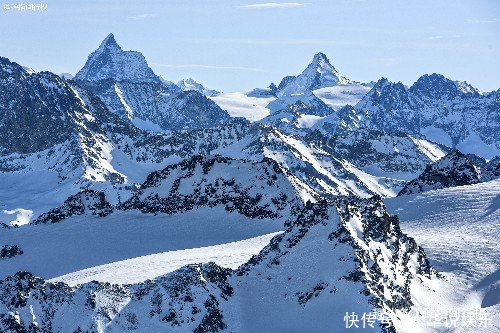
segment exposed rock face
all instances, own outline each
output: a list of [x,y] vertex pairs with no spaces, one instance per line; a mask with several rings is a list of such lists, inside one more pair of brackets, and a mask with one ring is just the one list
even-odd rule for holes
[[319,197],[313,191],[287,172],[277,163],[269,158],[259,162],[233,159],[221,156],[207,157],[197,155],[178,164],[169,166],[163,170],[152,173],[140,187],[133,197],[121,205],[122,209],[137,209],[148,213],[160,212],[172,214],[181,212],[204,206],[214,207],[222,204],[228,212],[236,211],[243,215],[253,218],[280,218],[292,214],[303,205],[301,192],[309,192],[309,195]]
[[0,250],[0,259],[5,259],[12,258],[16,256],[21,255],[24,253],[22,249],[17,245],[4,245]]
[[105,193],[92,190],[83,190],[81,192],[71,196],[65,201],[63,205],[39,216],[39,217],[31,223],[36,224],[56,223],[71,216],[82,215],[93,215],[103,217],[111,214],[113,210],[111,204],[105,199]]
[[429,165],[419,177],[410,182],[400,191],[398,195],[412,194],[432,190],[456,186],[468,185],[476,183],[480,181],[480,172],[468,158],[463,154],[455,150],[434,163]]
[[99,48],[90,55],[85,65],[75,76],[75,80],[96,81],[107,79],[113,79],[119,81],[144,82],[160,82],[160,80],[149,67],[144,57],[140,52],[132,51],[123,51],[116,41],[113,34],[109,34],[102,42]]
[[191,82],[192,89],[188,89],[187,83],[179,87],[154,74],[141,53],[133,51],[122,51],[111,33],[101,44],[99,48],[90,55],[85,65],[74,78],[81,85],[101,98],[108,108],[123,119],[131,122],[136,126],[143,129],[158,132],[212,127],[229,120],[229,115],[204,95],[210,95],[210,90],[198,91],[201,87]]
[[22,66],[0,57],[0,149],[5,152],[29,153],[46,149],[71,138],[73,125],[70,114],[84,111],[70,87],[57,76],[49,72],[35,73],[28,73]]
[[500,178],[500,157],[497,156],[492,159],[482,168],[481,175],[481,181],[487,181],[495,179]]
[[124,332],[148,331],[152,326],[166,330],[173,330],[203,332],[217,332],[227,327],[223,314],[219,308],[221,302],[225,302],[234,293],[227,281],[230,272],[213,264],[186,266],[168,275],[136,285],[111,285],[107,283],[91,282],[72,288],[62,283],[50,283],[25,272],[20,272],[0,282],[0,305],[15,312],[0,311],[0,327],[3,332],[15,333],[39,331],[48,332],[103,332],[104,328]]
[[[346,307],[355,312],[369,312],[375,309],[387,311],[393,321],[398,320],[393,310],[408,312],[411,307],[410,285],[436,277],[423,251],[412,239],[401,233],[398,219],[387,214],[380,198],[363,199],[350,197],[339,199],[336,204],[323,201],[303,207],[297,217],[286,224],[287,230],[274,238],[259,254],[235,271],[219,267],[215,264],[189,265],[154,280],[132,285],[113,285],[106,283],[92,282],[69,288],[65,283],[49,283],[28,273],[20,272],[0,282],[0,307],[5,310],[0,312],[0,329],[5,332],[28,332],[36,329],[53,332],[70,332],[111,330],[137,332],[147,331],[152,327],[163,330],[204,332],[261,330],[265,327],[280,327],[287,330],[314,326],[326,331],[344,324],[342,320]],[[393,326],[380,326],[381,331],[394,332]],[[328,316],[316,314],[318,306],[328,312]],[[276,313],[287,313],[288,320],[284,322]],[[249,309],[253,310],[251,318],[247,317]]]
[[393,83],[385,79],[379,80],[368,94],[355,106],[360,127],[376,129],[388,132],[400,131],[413,135],[424,135],[427,139],[454,147],[462,148],[489,159],[498,153],[500,138],[500,100],[495,93],[483,95],[476,89],[465,82],[452,81],[439,74],[421,76],[409,89],[400,83]]

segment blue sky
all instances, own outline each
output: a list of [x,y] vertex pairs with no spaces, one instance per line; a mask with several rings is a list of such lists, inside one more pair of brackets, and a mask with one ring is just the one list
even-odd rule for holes
[[350,79],[365,82],[385,77],[391,80],[410,84],[423,74],[436,72],[457,80],[465,80],[485,92],[500,88],[500,0],[436,0],[404,1],[358,0],[252,1],[200,0],[126,1],[122,0],[56,1],[41,1],[48,4],[48,10],[44,12],[5,11],[1,1],[0,14],[0,55],[37,70],[49,70],[56,73],[67,72],[74,74],[83,66],[88,56],[111,31],[123,49],[141,51],[155,72],[175,82],[183,78],[192,77],[210,88],[226,91],[243,91],[281,81],[282,76],[299,74],[310,62],[314,54],[320,51],[325,53],[337,70]]

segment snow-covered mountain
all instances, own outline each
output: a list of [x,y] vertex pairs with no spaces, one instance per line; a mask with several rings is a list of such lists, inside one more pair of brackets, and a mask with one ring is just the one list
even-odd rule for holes
[[202,84],[194,80],[195,79],[187,78],[189,79],[184,79],[178,82],[177,85],[182,91],[194,90],[203,94],[210,97],[215,96],[221,92],[218,92],[218,91],[205,88]]
[[123,51],[116,41],[113,34],[109,34],[102,42],[98,49],[90,54],[85,65],[75,76],[75,80],[86,81],[96,81],[108,79],[112,79],[118,81],[127,81],[139,83],[142,82],[159,82],[160,80],[149,67],[144,57],[140,52],[132,51]]
[[496,156],[487,163],[481,168],[481,181],[487,181],[495,179],[500,178],[500,157]]
[[229,119],[229,115],[203,94],[195,90],[183,91],[176,85],[156,75],[149,67],[143,55],[135,51],[123,51],[111,33],[89,57],[85,65],[74,78],[78,83],[98,96],[108,108],[123,119],[131,122],[136,126],[143,129],[156,132],[212,127]]
[[[99,98],[73,81],[64,80],[50,72],[32,73],[5,58],[0,58],[0,171],[1,183],[5,184],[2,190],[2,217],[0,221],[8,224],[15,219],[17,225],[23,224],[52,208],[60,205],[68,196],[77,192],[82,187],[93,185],[102,186],[108,190],[130,192],[117,184],[124,184],[126,188],[135,182],[142,182],[149,173],[165,166],[169,158],[178,161],[193,150],[184,151],[183,144],[175,142],[176,138],[150,134],[140,130],[110,111]],[[167,153],[170,145],[175,145],[176,156]],[[200,93],[192,98],[202,97]]]
[[293,104],[302,103],[308,107],[308,114],[326,116],[349,104],[354,105],[360,101],[368,92],[372,86],[351,81],[342,76],[329,61],[325,54],[320,52],[315,55],[312,61],[302,73],[297,76],[285,76],[277,87],[273,82],[266,88],[257,88],[247,93],[222,93],[212,98],[220,107],[226,110],[233,116],[242,116],[251,121],[259,120],[275,112],[280,112]]
[[[235,119],[210,129],[176,132],[166,135],[149,134],[136,128],[127,121],[109,111],[96,96],[73,81],[64,81],[55,75],[26,73],[22,68],[18,68],[19,84],[30,85],[42,76],[50,77],[47,85],[57,87],[50,100],[38,99],[49,95],[44,89],[30,86],[24,90],[16,86],[10,94],[26,100],[34,91],[33,103],[40,103],[40,108],[53,104],[51,109],[27,115],[30,124],[17,122],[8,129],[19,132],[18,137],[12,134],[5,138],[4,153],[0,158],[0,164],[7,173],[2,176],[6,184],[21,184],[40,177],[40,172],[46,172],[44,185],[46,196],[25,202],[17,198],[36,196],[36,187],[25,186],[21,196],[14,187],[5,192],[4,210],[13,214],[6,214],[0,222],[10,223],[14,219],[28,221],[60,205],[83,186],[91,186],[96,190],[105,190],[112,203],[130,198],[134,183],[143,183],[149,173],[197,155],[218,154],[232,158],[258,162],[269,157],[291,172],[294,177],[311,187],[316,194],[327,196],[354,194],[364,196],[378,194],[385,197],[395,195],[404,185],[407,180],[415,178],[427,165],[443,156],[446,149],[427,141],[396,134],[385,134],[375,131],[361,131],[357,134],[330,131],[325,120],[315,128],[308,128],[322,117],[313,114],[321,108],[312,109],[300,101],[279,113],[274,114],[264,121],[252,124],[241,119]],[[101,80],[117,86],[132,85],[136,83]],[[36,125],[42,129],[34,135],[26,136]],[[314,97],[316,105],[328,110],[324,103]],[[30,148],[13,149],[8,142]],[[192,94],[204,98],[200,93],[182,92],[179,94]],[[42,119],[37,119],[44,111],[47,115]],[[170,115],[165,115],[165,121],[171,121]],[[95,82],[85,81],[87,87]],[[10,84],[4,91],[14,88]],[[36,135],[44,135],[42,139],[37,139]],[[5,118],[14,115],[7,112]],[[321,133],[315,133],[313,129],[319,129]],[[65,185],[61,187],[61,179]]]
[[[452,226],[453,211],[490,235],[468,240],[496,251],[494,233],[498,212],[498,139],[500,90],[485,95],[466,83],[453,81],[436,74],[423,76],[410,88],[383,79],[374,84],[359,84],[340,75],[324,54],[318,53],[303,73],[248,93],[213,93],[191,79],[175,84],[153,73],[141,53],[123,50],[109,34],[74,79],[28,69],[0,57],[0,332],[144,332],[165,331],[226,332],[353,331],[345,326],[346,312],[359,314],[384,310],[392,323],[366,328],[374,332],[434,332],[411,313],[462,301],[443,286],[464,287],[444,279],[431,266],[423,249],[401,231],[398,217],[387,214],[382,199],[405,218],[429,213],[435,230],[441,217]],[[479,268],[472,272],[477,285],[467,285],[472,296],[464,307],[468,309],[481,297],[481,307],[498,307],[498,285],[495,281],[495,261],[482,260],[492,277],[480,277]],[[453,262],[442,263],[443,250],[431,262],[447,273],[464,264],[459,255],[465,248],[451,245],[447,251],[457,252]],[[435,250],[436,237],[418,222],[417,234]],[[467,217],[463,212],[474,200],[482,205]],[[457,243],[453,232],[443,239],[451,244]],[[230,116],[217,105],[230,106]],[[476,231],[460,226],[461,233]]]
[[245,216],[253,218],[278,218],[287,217],[296,212],[307,201],[315,201],[320,197],[312,189],[290,173],[274,160],[266,158],[260,162],[233,159],[221,156],[207,157],[197,155],[178,164],[169,166],[162,170],[152,173],[128,201],[124,202],[119,208],[127,210],[136,209],[146,213],[155,213],[159,212],[173,214],[205,206],[213,207],[222,204],[228,212],[236,211]]
[[450,187],[468,185],[474,184],[480,182],[480,170],[471,162],[467,156],[456,150],[455,150],[433,163],[427,166],[423,173],[417,178],[408,183],[399,193],[398,195],[404,195],[418,193],[426,191]]
[[483,95],[476,89],[465,82],[452,81],[438,74],[421,76],[409,89],[401,83],[393,83],[385,79],[379,80],[370,92],[355,106],[359,126],[392,132],[400,131],[413,135],[424,135],[427,139],[456,148],[466,153],[472,153],[488,158],[498,155],[500,151],[500,100],[495,93]]
[[312,61],[302,73],[296,77],[288,76],[283,79],[278,86],[276,93],[278,97],[289,96],[311,92],[314,90],[322,88],[348,84],[351,82],[340,74],[333,65],[331,65],[326,55],[320,52],[320,53],[315,54]]
[[94,281],[74,287],[61,283],[51,283],[23,271],[0,281],[1,330],[7,332],[29,331],[32,327],[52,332],[117,330],[122,331],[144,331],[159,330],[207,332],[228,331],[288,331],[294,329],[327,332],[345,325],[343,319],[346,307],[355,312],[385,311],[389,323],[375,322],[372,331],[389,331],[404,324],[398,318],[400,314],[408,313],[413,306],[410,290],[436,279],[436,273],[430,266],[423,249],[400,231],[398,219],[387,214],[379,198],[363,200],[355,198],[345,198],[332,205],[325,202],[307,205],[288,225],[286,232],[276,237],[256,256],[236,270],[226,269],[213,264],[192,264],[168,274],[139,284],[118,285]]

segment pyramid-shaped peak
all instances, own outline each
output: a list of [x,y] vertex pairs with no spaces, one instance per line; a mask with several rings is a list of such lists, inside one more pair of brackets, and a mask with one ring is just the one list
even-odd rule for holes
[[313,58],[313,63],[328,63],[329,65],[329,60],[325,54],[321,52],[319,52],[315,54]]
[[100,47],[106,47],[115,46],[119,48],[120,48],[116,41],[115,37],[114,37],[113,33],[110,33],[102,42]]
[[186,78],[188,79],[183,79],[177,83],[177,86],[183,91],[187,91],[192,90],[197,91],[206,95],[207,96],[214,96],[220,93],[214,90],[208,89],[202,85],[202,84],[195,80],[191,78]]
[[301,74],[296,77],[292,76],[288,76],[284,78],[278,87],[278,93],[279,97],[284,96],[289,96],[311,92],[314,90],[322,88],[352,83],[342,75],[330,64],[329,60],[325,54],[321,52],[319,52],[314,55],[313,60]]
[[102,42],[97,50],[90,54],[85,65],[77,74],[74,79],[78,80],[97,81],[105,79],[113,79],[117,81],[146,82],[161,82],[148,65],[144,57],[140,52],[132,51],[123,51],[116,41],[114,36],[111,32]]

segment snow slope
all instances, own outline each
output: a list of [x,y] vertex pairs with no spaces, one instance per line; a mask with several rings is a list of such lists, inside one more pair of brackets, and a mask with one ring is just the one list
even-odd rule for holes
[[[425,254],[415,241],[401,233],[398,220],[387,215],[380,198],[362,199],[350,197],[339,199],[336,203],[324,201],[306,206],[295,218],[286,223],[286,231],[274,237],[262,251],[236,270],[222,268],[212,263],[189,265],[155,279],[136,284],[118,285],[94,281],[71,287],[61,282],[55,283],[47,282],[28,273],[21,272],[0,281],[0,328],[7,332],[25,331],[31,326],[37,326],[43,331],[64,332],[85,331],[108,332],[188,332],[295,332],[349,332],[342,318],[348,310],[357,313],[369,312],[375,308],[386,310],[396,326],[401,322],[396,313],[407,311],[411,306],[409,285],[435,281],[436,274],[428,264]],[[371,332],[391,332],[380,327],[377,321],[374,327],[364,330]],[[66,221],[56,225],[65,225],[70,221]]]
[[[414,238],[425,250],[431,263],[447,279],[432,287],[436,289],[435,295],[419,290],[414,290],[414,301],[422,312],[449,311],[475,311],[482,308],[493,320],[493,326],[486,328],[458,327],[451,332],[500,332],[500,326],[497,320],[500,316],[500,179],[484,183],[436,190],[418,194],[386,199],[385,202],[390,213],[399,215],[402,230]],[[428,327],[426,332],[450,332],[444,327],[432,328]]]
[[92,281],[106,282],[120,284],[139,283],[171,272],[189,264],[214,262],[220,266],[235,269],[246,262],[268,244],[271,239],[280,232],[271,233],[238,241],[223,244],[180,250],[176,250],[143,256],[88,268],[51,279],[51,282],[59,281],[64,282],[72,286]]
[[329,106],[335,110],[337,110],[347,105],[354,106],[369,92],[371,88],[365,85],[354,83],[349,84],[339,85],[336,86],[321,88],[313,91],[313,94],[320,99]]
[[223,93],[210,97],[217,105],[228,112],[231,117],[243,117],[252,122],[257,121],[264,118],[270,114],[270,110],[266,107],[271,101],[276,100],[276,97],[253,97],[249,96],[245,93],[239,92],[235,92],[231,93]]
[[[91,267],[143,256],[170,251],[198,248],[238,241],[282,230],[282,220],[253,220],[236,213],[230,214],[220,207],[211,208],[204,208],[173,216],[145,214],[134,212],[116,213],[103,218],[92,216],[82,216],[72,217],[58,223],[46,225],[34,225],[13,229],[0,229],[0,244],[17,245],[25,252],[21,255],[1,262],[0,279],[20,271],[28,271],[40,277],[49,279]],[[242,253],[249,254],[249,249],[242,248]],[[237,257],[239,248],[232,254]],[[207,258],[214,255],[207,252]],[[255,247],[255,253],[261,249]]]

